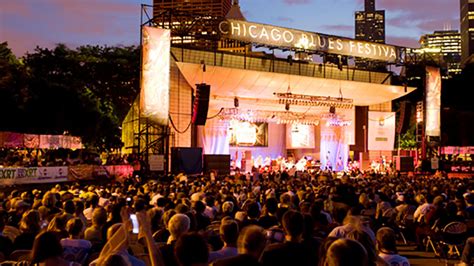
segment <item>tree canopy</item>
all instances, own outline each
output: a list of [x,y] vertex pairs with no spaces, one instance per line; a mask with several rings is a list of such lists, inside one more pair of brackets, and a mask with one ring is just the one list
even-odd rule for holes
[[139,48],[134,46],[120,47],[82,46],[72,50],[61,43],[52,49],[37,47],[33,53],[29,53],[18,60],[8,47],[7,43],[0,43],[0,115],[1,119],[0,130],[42,134],[68,134],[82,137],[84,143],[90,148],[105,149],[121,147],[120,132],[121,122],[129,109],[139,90]]

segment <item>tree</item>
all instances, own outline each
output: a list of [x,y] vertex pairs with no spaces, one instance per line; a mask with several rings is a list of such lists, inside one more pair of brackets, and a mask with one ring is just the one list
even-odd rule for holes
[[136,46],[124,47],[113,47],[85,46],[72,50],[62,44],[57,45],[54,49],[41,48],[37,47],[34,52],[26,55],[21,60],[17,60],[4,42],[0,47],[0,94],[1,114],[6,117],[0,125],[0,130],[9,130],[21,132],[43,134],[61,134],[65,132],[82,138],[87,147],[96,148],[100,150],[121,147],[120,124],[125,116],[138,92],[139,86],[139,50]]

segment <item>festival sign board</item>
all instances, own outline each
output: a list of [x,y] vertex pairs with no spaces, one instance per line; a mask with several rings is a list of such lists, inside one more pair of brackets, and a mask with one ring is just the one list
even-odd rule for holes
[[231,19],[227,19],[220,22],[219,27],[219,31],[222,37],[250,43],[256,43],[276,47],[284,47],[292,49],[299,49],[311,52],[323,52],[341,55],[367,58],[392,63],[401,61],[401,49],[395,46],[358,40],[313,32],[304,31],[251,22]]
[[368,115],[369,120],[368,137],[368,149],[378,151],[390,151],[394,149],[395,133],[395,113],[391,112],[381,112],[369,111]]

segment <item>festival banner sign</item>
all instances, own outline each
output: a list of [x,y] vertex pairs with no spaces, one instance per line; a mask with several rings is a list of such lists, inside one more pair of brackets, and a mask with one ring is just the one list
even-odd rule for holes
[[368,137],[368,149],[378,151],[390,151],[394,149],[395,133],[395,112],[379,112],[369,111],[368,116],[369,120]]
[[170,53],[171,41],[170,30],[144,26],[142,29],[142,59],[140,105],[141,115],[160,125],[168,125],[169,109],[170,74]]
[[11,185],[25,184],[42,183],[46,183],[63,182],[68,181],[67,175],[68,171],[68,167],[17,167],[13,168],[0,168],[0,186]]
[[250,43],[262,44],[267,46],[276,47],[284,47],[292,49],[299,49],[312,52],[325,52],[333,54],[367,58],[389,62],[399,62],[402,58],[402,49],[396,46],[359,40],[313,32],[304,31],[245,21],[230,19],[226,19],[219,23],[219,32],[222,37]]
[[425,114],[426,136],[441,136],[441,122],[440,124],[441,116],[441,80],[440,69],[436,67],[426,67],[426,112]]

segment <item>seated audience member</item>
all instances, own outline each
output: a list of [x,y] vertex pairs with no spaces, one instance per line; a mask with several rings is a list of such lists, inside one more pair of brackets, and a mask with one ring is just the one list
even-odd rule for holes
[[324,263],[325,266],[367,266],[368,264],[367,252],[361,244],[354,240],[345,238],[343,238],[334,241],[329,247],[327,253]]
[[208,265],[208,261],[209,253],[208,246],[205,238],[197,233],[186,233],[181,235],[175,245],[174,249],[174,253],[178,261],[180,266],[204,266]]
[[35,238],[33,248],[31,252],[31,265],[58,266],[77,266],[81,264],[70,262],[62,258],[63,249],[57,237],[57,235],[52,232],[45,232],[40,234]]
[[344,219],[344,225],[336,227],[330,232],[328,236],[333,237],[346,237],[348,233],[356,229],[360,229],[363,230],[368,233],[372,240],[375,242],[375,235],[371,228],[366,225],[364,225],[359,217],[351,215],[347,215]]
[[278,202],[276,198],[270,198],[266,200],[264,207],[263,215],[258,219],[258,224],[265,229],[267,229],[273,226],[278,225],[278,218],[276,217],[276,213],[278,209]]
[[404,257],[397,254],[396,241],[396,233],[391,228],[385,227],[381,227],[377,232],[376,239],[376,243],[379,255],[388,265],[393,266],[409,266],[410,264],[408,260]]
[[60,243],[64,250],[63,255],[64,258],[70,261],[74,261],[83,264],[92,246],[91,242],[87,240],[82,239],[83,235],[83,224],[80,218],[75,218],[68,221],[66,228],[69,235],[68,238],[61,239]]
[[375,243],[368,234],[368,233],[364,231],[359,229],[358,231],[357,229],[350,232],[347,234],[347,238],[354,240],[358,242],[364,247],[367,252],[368,260],[368,265],[371,266],[389,266],[382,258],[377,255]]
[[39,212],[35,210],[29,210],[23,214],[23,216],[20,222],[20,227],[19,227],[21,234],[16,237],[13,244],[13,250],[27,250],[32,249],[34,241],[36,236],[40,230],[40,219]]
[[469,237],[466,241],[462,254],[460,262],[455,265],[457,266],[467,266],[472,265],[472,258],[474,254],[474,237]]
[[218,260],[213,263],[214,266],[238,266],[242,265],[251,266],[258,266],[260,265],[258,261],[265,247],[266,239],[264,231],[260,226],[251,225],[244,228],[240,233],[238,239],[238,255],[236,256]]
[[312,255],[314,251],[310,250],[307,246],[303,244],[304,218],[300,212],[291,210],[284,213],[282,222],[285,233],[285,242],[272,244],[267,247],[262,254],[261,261],[263,265],[289,265],[293,264],[298,265],[316,265],[318,261],[313,261],[313,257]]
[[237,222],[231,219],[224,218],[221,223],[219,231],[220,237],[223,242],[224,242],[224,246],[220,250],[216,251],[210,253],[209,258],[209,262],[212,262],[218,259],[221,259],[231,257],[238,255],[237,245],[237,241],[239,234],[239,228]]
[[90,241],[93,245],[103,245],[105,241],[105,235],[103,232],[103,227],[105,224],[107,220],[107,214],[105,210],[105,209],[99,207],[94,209],[94,211],[92,215],[92,225],[86,229],[84,235],[85,235],[85,239]]

